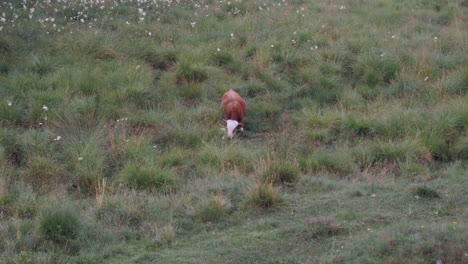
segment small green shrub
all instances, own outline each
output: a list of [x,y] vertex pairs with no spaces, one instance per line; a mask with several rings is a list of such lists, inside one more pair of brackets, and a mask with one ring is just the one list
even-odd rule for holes
[[169,191],[175,186],[175,182],[172,176],[172,171],[168,169],[151,166],[147,167],[141,164],[130,163],[126,167],[122,169],[121,174],[121,180],[126,183],[135,188],[140,189],[150,189],[154,188]]
[[446,161],[450,159],[450,149],[448,144],[447,139],[442,133],[435,130],[431,130],[427,132],[424,132],[421,136],[421,144],[428,149],[428,150],[434,158],[436,160]]
[[317,141],[324,142],[332,138],[330,129],[324,128],[322,129],[316,129],[308,130],[305,135],[307,139],[313,141]]
[[357,117],[352,115],[348,115],[347,117],[342,120],[342,128],[345,133],[351,136],[366,136],[370,135],[375,131],[377,126],[379,126],[378,122],[376,120],[366,117]]
[[273,209],[281,205],[283,201],[280,193],[279,189],[274,187],[272,183],[258,183],[249,190],[246,196],[246,201],[249,206],[260,209],[265,210]]
[[59,244],[61,243],[65,243],[71,240],[77,239],[80,235],[82,226],[80,216],[76,209],[69,206],[60,206],[58,207],[50,207],[44,210],[41,215],[40,219],[39,228],[41,234],[44,239],[52,241]]
[[248,97],[254,97],[263,93],[267,91],[267,88],[265,84],[258,81],[251,81],[246,84],[245,89],[247,92]]
[[145,52],[144,51],[143,57],[147,63],[148,63],[153,67],[157,69],[164,70],[168,70],[177,60],[177,53],[175,50],[171,49],[167,49],[159,50],[150,49]]
[[208,78],[208,73],[206,67],[203,62],[194,56],[188,55],[187,56],[181,57],[175,65],[176,71],[177,81],[179,84],[189,82],[202,82]]
[[277,185],[281,184],[288,185],[294,185],[298,181],[300,176],[299,174],[300,172],[299,167],[296,162],[292,161],[282,160],[271,160],[267,165],[267,169],[262,173],[262,178],[265,183],[271,183]]
[[392,161],[402,161],[409,160],[416,157],[420,148],[417,144],[407,141],[402,142],[373,142],[369,145],[368,149],[368,153],[371,158],[375,161],[379,162]]
[[50,73],[54,71],[57,67],[57,63],[53,58],[46,56],[34,56],[33,54],[33,62],[31,66],[31,70],[36,73],[42,76]]
[[14,129],[10,129],[0,128],[0,144],[4,150],[4,155],[7,160],[12,163],[16,165],[23,165],[26,160],[26,154],[24,146],[20,139],[21,133]]
[[327,128],[331,130],[332,131],[336,129],[341,126],[342,120],[341,114],[339,112],[335,111],[327,111],[319,112],[321,111],[307,110],[309,111],[304,111],[304,119],[305,123],[308,127],[317,129],[320,128]]
[[176,148],[175,148],[159,156],[158,157],[158,164],[162,167],[175,167],[183,165],[184,162],[187,156],[185,152],[180,149]]
[[174,242],[176,238],[177,234],[177,227],[171,224],[167,224],[157,231],[156,237],[157,241],[163,245],[167,246],[171,246]]
[[30,157],[27,163],[27,168],[24,173],[24,178],[26,182],[32,185],[33,189],[39,192],[43,192],[48,190],[52,187],[58,184],[62,176],[64,171],[62,167],[57,164],[56,160],[46,156],[38,155]]
[[445,81],[443,85],[444,89],[448,91],[462,95],[467,93],[468,89],[468,67],[467,67],[462,70],[458,72],[451,74]]
[[220,194],[211,195],[210,199],[202,203],[198,208],[195,216],[203,222],[214,222],[218,221],[224,217],[229,211],[231,207],[231,203],[224,196]]
[[226,65],[230,64],[234,62],[234,58],[231,53],[230,53],[226,51],[219,51],[212,55],[211,56],[211,60],[215,65],[220,66]]
[[258,101],[252,108],[253,108],[252,113],[254,113],[264,118],[273,118],[277,117],[280,113],[281,112],[281,108],[279,105],[262,101]]

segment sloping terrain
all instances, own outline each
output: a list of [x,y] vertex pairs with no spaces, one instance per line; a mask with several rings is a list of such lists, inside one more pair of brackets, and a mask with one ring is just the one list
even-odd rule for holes
[[[468,109],[468,2],[463,0],[290,1],[140,0],[54,0],[46,1],[2,1],[0,5],[0,263],[468,263],[467,209]],[[247,102],[244,132],[238,132],[232,140],[223,140],[220,98],[228,89],[235,89]]]

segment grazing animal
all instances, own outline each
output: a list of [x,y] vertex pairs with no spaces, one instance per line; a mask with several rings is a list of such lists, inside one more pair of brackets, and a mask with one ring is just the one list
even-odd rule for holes
[[244,117],[246,110],[246,104],[244,100],[238,93],[231,89],[223,95],[222,99],[221,106],[224,112],[224,120],[226,124],[226,130],[228,138],[232,138],[238,127],[243,131],[243,123]]

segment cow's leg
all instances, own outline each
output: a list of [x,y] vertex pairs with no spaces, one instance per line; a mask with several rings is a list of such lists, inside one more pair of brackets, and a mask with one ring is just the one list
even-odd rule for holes
[[240,131],[244,131],[243,122],[243,118],[240,118],[238,122],[241,123],[239,125]]

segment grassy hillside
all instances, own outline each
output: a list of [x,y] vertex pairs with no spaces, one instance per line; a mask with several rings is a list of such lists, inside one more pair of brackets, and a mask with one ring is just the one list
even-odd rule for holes
[[[464,0],[358,0],[279,0],[275,1],[243,0],[84,0],[0,1],[0,263],[443,263],[468,263],[468,234],[465,221],[468,217],[468,2]],[[223,140],[220,98],[229,88],[238,91],[247,101],[246,129],[232,140]]]

